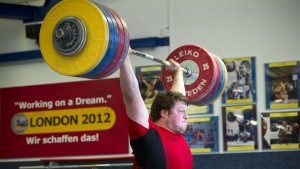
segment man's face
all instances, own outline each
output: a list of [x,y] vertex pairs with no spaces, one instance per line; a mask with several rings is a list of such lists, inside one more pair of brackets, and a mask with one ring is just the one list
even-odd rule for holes
[[241,75],[246,75],[247,74],[247,70],[246,65],[240,65],[239,67],[239,71]]
[[187,127],[187,106],[184,102],[180,101],[177,101],[174,106],[168,113],[168,118],[166,122],[169,130],[176,134],[184,133]]

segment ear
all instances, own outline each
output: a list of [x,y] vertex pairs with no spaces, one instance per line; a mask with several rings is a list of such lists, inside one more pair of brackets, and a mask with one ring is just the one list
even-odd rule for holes
[[163,109],[160,111],[160,113],[162,118],[167,118],[168,116],[168,111]]

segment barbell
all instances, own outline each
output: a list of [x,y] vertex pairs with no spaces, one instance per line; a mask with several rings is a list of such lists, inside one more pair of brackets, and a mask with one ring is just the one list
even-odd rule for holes
[[[40,32],[40,47],[42,55],[47,65],[57,72],[64,75],[93,79],[99,79],[107,77],[114,73],[122,64],[128,53],[130,37],[128,29],[124,19],[120,17],[116,11],[104,5],[86,0],[64,0],[53,6],[46,15],[42,24]],[[220,97],[226,87],[227,79],[227,71],[223,62],[219,57],[196,45],[185,45],[177,48],[168,56],[166,60],[173,59],[180,64],[183,72],[186,95],[191,103],[197,105],[205,105],[213,102]],[[133,50],[130,54],[151,60],[164,65],[161,78],[166,89],[170,91],[173,81],[173,75],[169,72],[165,70],[166,66],[170,66],[169,62],[135,50]]]

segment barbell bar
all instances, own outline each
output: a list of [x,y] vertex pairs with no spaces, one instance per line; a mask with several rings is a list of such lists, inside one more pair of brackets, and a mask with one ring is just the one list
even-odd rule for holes
[[[159,59],[151,55],[144,53],[134,50],[132,50],[130,54],[131,54],[142,57],[143,58],[153,61],[154,61],[163,65],[167,66],[171,66],[171,64],[167,61]],[[181,67],[182,70],[185,76],[189,76],[188,77],[192,75],[192,73],[190,69],[191,68],[183,68]]]
[[[63,75],[87,78],[92,79],[99,79],[107,77],[114,73],[122,64],[128,53],[130,38],[128,28],[125,21],[120,17],[116,11],[104,5],[86,0],[64,0],[53,6],[46,15],[41,27],[40,34],[40,47],[42,55],[46,63],[55,71]],[[195,45],[183,45],[172,51],[165,61],[151,55],[134,50],[129,53],[164,65],[161,78],[166,89],[170,90],[173,80],[173,75],[166,71],[166,66],[171,66],[167,60],[172,59],[178,62],[181,66],[184,76],[184,81],[186,90],[186,94],[192,104],[201,105],[208,104],[214,101],[221,96],[227,83],[227,73],[226,68],[221,59],[217,56],[209,52],[202,47]]]

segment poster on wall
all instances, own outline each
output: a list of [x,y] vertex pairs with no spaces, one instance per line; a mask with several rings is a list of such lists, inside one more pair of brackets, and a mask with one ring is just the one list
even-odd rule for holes
[[256,105],[242,105],[240,106],[230,106],[222,107],[223,130],[223,137],[224,151],[248,151],[257,150],[258,146],[257,135],[257,126],[256,109]]
[[128,134],[126,126],[126,114],[119,83],[119,79],[92,80],[86,81],[30,86],[4,88],[0,89],[0,102],[1,106],[0,117],[0,158],[31,158],[69,156],[102,155],[115,154],[129,154],[129,148]]
[[269,149],[273,150],[280,149],[299,149],[299,142],[300,138],[299,134],[300,114],[300,112],[276,112],[272,113],[261,113],[262,137],[262,148],[265,149]]
[[256,61],[255,57],[241,57],[239,58],[233,58],[223,59],[224,64],[226,65],[228,77],[227,87],[222,95],[222,104],[232,104],[249,103],[256,102],[256,73],[255,69],[256,65]]
[[300,100],[299,99],[300,95],[300,91],[298,86],[300,85],[300,61],[291,61],[289,62],[281,62],[271,63],[265,64],[265,68],[266,100],[266,109],[281,109],[298,108],[300,104]]
[[188,120],[188,124],[186,132],[185,131],[184,136],[190,148],[192,153],[202,153],[217,152],[219,151],[218,124],[218,118],[217,116],[214,116],[210,117],[197,117],[189,118]]
[[138,79],[139,87],[142,97],[147,108],[150,109],[150,108],[155,97],[158,93],[158,92],[165,91],[166,91],[165,86],[164,88],[163,82],[161,76],[161,74],[163,66],[159,65],[155,65],[157,66],[148,66],[136,67],[136,76]]

